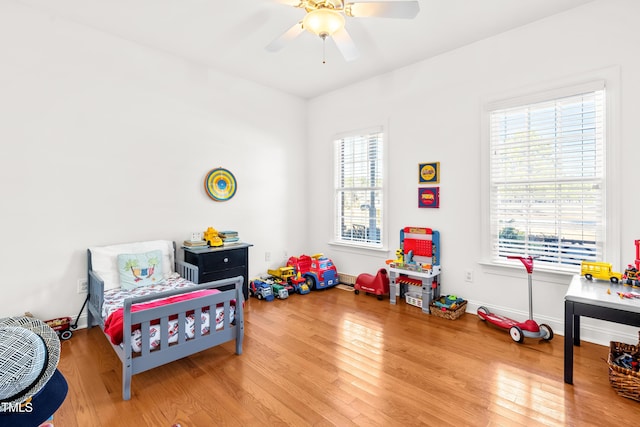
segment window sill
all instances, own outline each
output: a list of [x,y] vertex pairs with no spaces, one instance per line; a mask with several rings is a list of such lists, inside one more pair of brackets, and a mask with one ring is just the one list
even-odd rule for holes
[[[568,285],[572,277],[579,274],[579,270],[574,271],[567,269],[552,269],[547,267],[537,266],[534,264],[533,275],[535,280],[545,282]],[[514,262],[496,262],[482,261],[478,263],[485,269],[484,273],[517,278],[521,278],[525,271],[525,267],[518,261],[514,259]]]
[[327,243],[334,247],[338,250],[343,250],[347,252],[360,253],[365,253],[369,252],[374,253],[387,253],[389,252],[388,248],[384,247],[380,248],[374,248],[369,246],[353,244],[342,243],[342,242],[331,241]]

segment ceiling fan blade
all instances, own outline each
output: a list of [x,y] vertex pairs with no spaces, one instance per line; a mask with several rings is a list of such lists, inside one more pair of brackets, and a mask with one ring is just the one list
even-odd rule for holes
[[388,18],[411,19],[416,17],[420,10],[419,1],[385,1],[377,2],[359,1],[361,2],[347,3],[345,6],[345,12],[348,16],[357,17],[383,17]]
[[277,3],[295,7],[301,7],[301,1],[299,0],[273,0]]
[[358,57],[359,53],[351,37],[347,31],[343,28],[335,33],[331,36],[336,44],[336,45],[346,61],[353,61]]
[[300,35],[304,30],[302,26],[302,22],[298,22],[279,37],[274,40],[265,47],[266,51],[274,52],[278,51],[283,48],[286,44],[294,39]]

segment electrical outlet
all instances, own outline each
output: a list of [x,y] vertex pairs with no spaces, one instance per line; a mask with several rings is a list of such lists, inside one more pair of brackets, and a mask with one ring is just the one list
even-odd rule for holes
[[473,272],[470,270],[466,270],[465,273],[465,282],[470,283],[474,282],[473,281]]
[[271,253],[269,252],[265,252],[265,261],[267,262],[271,260]]
[[77,292],[78,294],[87,293],[88,291],[88,286],[87,279],[83,278],[77,280]]

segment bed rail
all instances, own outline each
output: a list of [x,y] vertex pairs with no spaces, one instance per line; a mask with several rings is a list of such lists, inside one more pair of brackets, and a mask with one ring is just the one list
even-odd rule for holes
[[194,283],[198,283],[198,266],[190,264],[183,261],[175,261],[175,271],[182,277]]

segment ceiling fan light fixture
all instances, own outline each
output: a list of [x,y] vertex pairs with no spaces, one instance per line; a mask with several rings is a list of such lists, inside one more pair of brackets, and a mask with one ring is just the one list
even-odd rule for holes
[[323,37],[331,36],[336,32],[344,28],[345,24],[345,19],[343,15],[336,11],[325,8],[321,8],[319,9],[313,10],[307,13],[302,22],[304,29],[318,36]]

